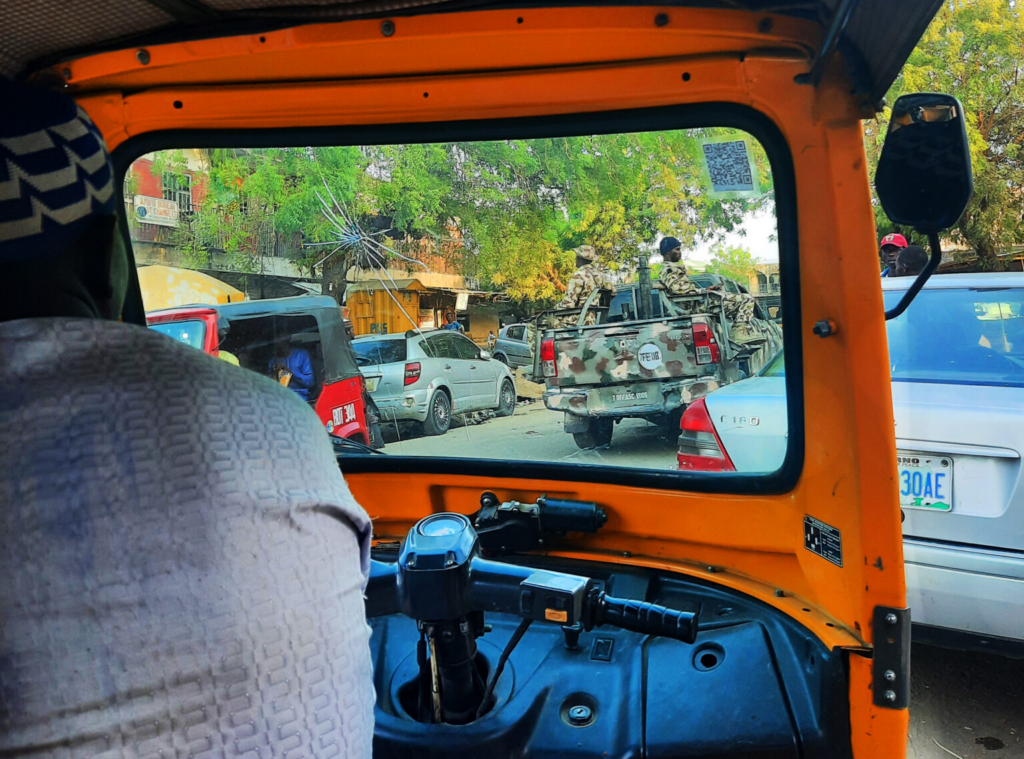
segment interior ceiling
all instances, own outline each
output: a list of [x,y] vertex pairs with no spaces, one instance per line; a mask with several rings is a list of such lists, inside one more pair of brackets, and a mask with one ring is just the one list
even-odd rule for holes
[[[614,4],[623,5],[637,4],[626,0],[619,2],[518,2],[506,0],[3,0],[0,4],[0,75],[20,77],[49,64],[90,53],[137,45],[256,32],[300,24],[372,16],[429,13],[509,7],[529,7]],[[852,8],[837,48],[853,72],[856,90],[876,101],[882,98],[943,0],[793,0],[785,3],[762,0],[684,0],[656,5],[715,7],[745,12],[776,13],[814,19],[827,28],[842,10]]]

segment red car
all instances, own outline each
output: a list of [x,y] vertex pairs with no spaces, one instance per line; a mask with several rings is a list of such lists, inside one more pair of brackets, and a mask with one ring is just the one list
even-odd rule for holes
[[150,327],[213,356],[226,359],[243,367],[269,376],[283,345],[290,351],[305,351],[312,371],[311,386],[299,392],[314,409],[330,434],[377,448],[384,446],[379,426],[379,412],[366,390],[364,379],[356,364],[339,307],[332,298],[324,296],[301,296],[286,298],[249,301],[219,305],[196,305],[150,312],[146,316]]

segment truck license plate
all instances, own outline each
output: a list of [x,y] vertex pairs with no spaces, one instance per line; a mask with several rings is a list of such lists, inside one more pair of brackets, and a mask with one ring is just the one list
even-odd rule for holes
[[615,402],[639,400],[647,399],[649,394],[648,391],[641,391],[637,392],[629,392],[613,394],[611,399]]
[[935,511],[951,511],[953,490],[953,460],[949,457],[898,451],[898,482],[901,507],[923,509]]

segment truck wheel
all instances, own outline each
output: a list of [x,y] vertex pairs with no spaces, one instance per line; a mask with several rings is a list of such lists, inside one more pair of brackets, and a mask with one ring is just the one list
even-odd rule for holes
[[436,436],[445,434],[451,426],[451,402],[445,392],[441,390],[436,390],[433,395],[428,406],[428,414],[426,419],[423,423],[423,433],[427,436]]
[[505,379],[502,384],[499,399],[499,405],[496,414],[497,417],[509,417],[514,413],[516,404],[516,391],[514,385],[511,380]]
[[614,419],[606,417],[592,419],[588,430],[584,432],[576,432],[572,433],[575,442],[580,449],[591,449],[609,445],[612,438],[614,426]]

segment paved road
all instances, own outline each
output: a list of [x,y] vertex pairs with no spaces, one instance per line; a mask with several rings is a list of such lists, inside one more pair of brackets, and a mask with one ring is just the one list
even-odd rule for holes
[[[982,759],[1024,759],[1024,660],[1012,660],[991,655],[949,651],[915,644],[912,653],[911,723],[907,751],[907,759]],[[545,409],[540,402],[519,407],[512,417],[468,425],[456,424],[445,436],[425,438],[412,429],[403,430],[400,440],[393,427],[386,432],[386,453],[402,455],[435,455],[545,461],[572,461],[580,463],[675,469],[675,441],[661,439],[655,426],[642,421],[627,420],[616,426],[611,448],[599,451],[581,451],[562,429],[561,415]]]
[[658,427],[643,420],[625,420],[616,425],[611,446],[604,450],[582,450],[577,447],[571,435],[564,432],[562,414],[546,409],[540,400],[530,404],[519,406],[511,417],[488,420],[480,424],[461,425],[457,420],[447,434],[441,437],[422,437],[414,427],[402,428],[399,435],[392,424],[385,427],[385,453],[399,455],[434,455],[555,462],[570,461],[577,463],[668,469],[676,469],[676,434],[669,439],[659,437]]

